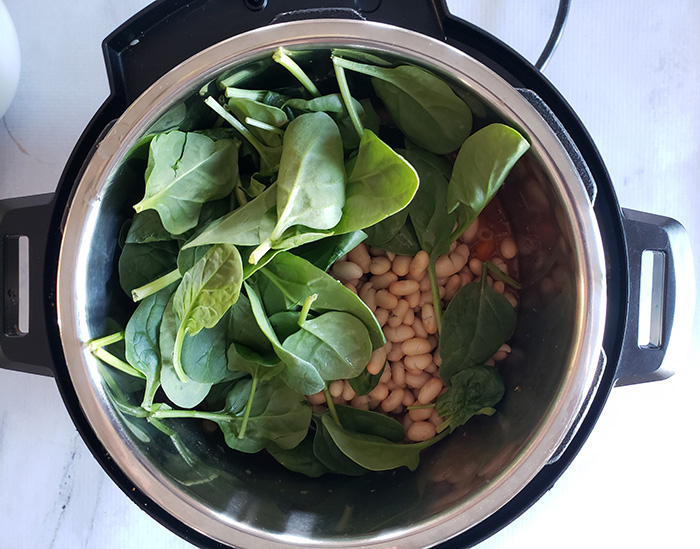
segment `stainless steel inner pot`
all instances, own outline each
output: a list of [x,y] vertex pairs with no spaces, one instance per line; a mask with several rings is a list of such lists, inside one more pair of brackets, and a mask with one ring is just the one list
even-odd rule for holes
[[[85,168],[67,212],[59,260],[57,302],[60,333],[70,376],[84,413],[102,444],[133,484],[176,519],[213,540],[238,547],[428,547],[447,540],[484,520],[510,501],[562,450],[585,411],[603,365],[602,342],[606,306],[605,271],[601,240],[589,195],[582,179],[558,135],[524,96],[485,66],[456,49],[424,35],[382,24],[348,20],[322,21],[310,20],[272,25],[228,39],[190,58],[160,79],[126,110],[102,138]],[[85,349],[84,342],[107,333],[120,312],[113,304],[125,300],[113,278],[118,232],[139,192],[132,171],[144,162],[133,149],[142,135],[177,124],[199,99],[199,90],[226,72],[246,70],[254,77],[278,46],[312,51],[338,47],[363,49],[428,68],[448,80],[482,115],[516,126],[527,136],[533,146],[498,194],[520,246],[520,276],[523,286],[512,355],[502,368],[507,390],[495,416],[474,418],[463,428],[424,453],[418,471],[401,470],[350,478],[331,476],[312,479],[286,471],[263,454],[247,455],[231,452],[216,438],[203,432],[196,422],[183,423],[185,444],[201,462],[196,468],[186,465],[165,435],[120,413],[109,402],[96,359]],[[542,292],[544,279],[556,282],[555,291]]]

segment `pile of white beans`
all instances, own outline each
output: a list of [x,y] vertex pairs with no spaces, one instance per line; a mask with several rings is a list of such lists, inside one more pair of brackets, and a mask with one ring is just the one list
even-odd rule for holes
[[[386,337],[386,344],[373,352],[367,367],[369,373],[375,375],[384,370],[376,387],[368,395],[358,396],[346,379],[330,382],[329,391],[335,404],[347,404],[359,408],[380,411],[402,421],[408,442],[426,441],[436,435],[436,427],[445,421],[431,405],[446,390],[439,374],[441,359],[439,354],[437,328],[429,278],[427,272],[429,256],[424,250],[413,256],[403,256],[361,244],[332,265],[331,274],[359,296],[375,315]],[[508,275],[508,263],[514,259],[518,250],[514,241],[508,234],[499,239],[493,230],[477,220],[451,245],[449,253],[436,260],[436,272],[443,309],[462,286],[481,277],[483,260],[487,259]],[[494,289],[505,296],[514,307],[518,305],[517,296],[500,281],[494,281],[489,275],[487,283]],[[324,392],[306,397],[317,410],[326,405]],[[506,358],[511,349],[505,343],[488,363],[493,364]]]

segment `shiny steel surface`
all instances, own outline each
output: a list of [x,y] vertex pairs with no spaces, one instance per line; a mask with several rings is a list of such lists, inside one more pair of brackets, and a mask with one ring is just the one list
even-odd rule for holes
[[[225,41],[179,65],[144,93],[108,131],[85,170],[67,215],[60,256],[57,300],[61,336],[71,378],[85,413],[104,446],[137,487],[182,522],[216,540],[245,547],[427,547],[457,535],[488,517],[518,493],[555,454],[576,424],[597,379],[605,312],[605,268],[601,243],[588,195],[571,161],[549,126],[521,95],[493,72],[450,46],[412,32],[383,25],[354,21],[302,21],[266,27]],[[226,461],[220,450],[212,451],[212,467],[222,471],[219,489],[213,491],[204,483],[182,482],[187,472],[163,463],[159,452],[136,438],[109,404],[94,360],[82,344],[101,334],[105,321],[106,280],[111,276],[112,258],[104,243],[113,243],[124,213],[126,194],[115,174],[135,142],[171,108],[228,69],[267,57],[277,47],[298,48],[353,47],[379,51],[389,56],[429,67],[492,108],[502,119],[522,129],[532,143],[532,151],[521,175],[527,186],[503,192],[502,200],[517,234],[528,231],[533,212],[561,229],[557,245],[562,255],[558,260],[566,280],[557,308],[543,301],[535,285],[523,293],[522,307],[529,322],[520,322],[514,339],[522,350],[503,371],[510,392],[493,421],[479,423],[452,437],[427,455],[418,472],[353,480],[350,487],[334,479],[307,481],[260,467],[254,460],[240,459],[254,470],[249,476],[239,464]],[[362,516],[345,524],[332,506],[341,497],[358,505],[376,490],[395,493],[396,499],[377,502],[374,514],[387,520],[379,525]],[[317,498],[327,497],[329,486],[339,494],[322,510],[293,505],[303,490]],[[418,508],[401,508],[412,503],[402,488],[420,499]],[[540,274],[523,262],[523,276]],[[437,480],[437,473],[448,470],[454,478]],[[412,491],[413,482],[422,482],[423,491]],[[531,353],[542,352],[536,365]],[[520,204],[523,194],[533,199]]]

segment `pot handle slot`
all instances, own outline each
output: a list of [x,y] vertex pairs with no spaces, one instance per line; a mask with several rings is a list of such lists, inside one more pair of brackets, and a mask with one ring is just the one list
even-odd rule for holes
[[623,222],[629,262],[629,286],[628,313],[620,358],[615,375],[615,385],[619,386],[666,379],[674,373],[671,362],[683,360],[686,355],[683,348],[691,338],[695,297],[695,285],[692,255],[688,234],[680,223],[670,218],[623,208]]
[[45,285],[45,265],[49,227],[53,206],[54,194],[45,194],[0,201],[0,286],[4,296],[0,303],[0,368],[50,376],[54,375],[52,354],[47,331],[47,308],[52,306]]

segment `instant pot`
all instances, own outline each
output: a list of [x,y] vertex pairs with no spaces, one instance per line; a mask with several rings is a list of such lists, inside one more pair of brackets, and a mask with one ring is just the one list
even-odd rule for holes
[[[109,36],[103,44],[112,93],[85,130],[68,161],[55,194],[1,201],[3,327],[0,348],[3,367],[54,376],[73,421],[97,460],[131,499],[157,520],[195,545],[258,547],[464,547],[478,543],[519,516],[555,483],[584,443],[614,386],[663,379],[672,374],[662,360],[669,349],[686,340],[694,283],[688,238],[676,220],[620,208],[601,157],[575,113],[536,68],[489,34],[449,14],[444,2],[385,0],[335,2],[332,8],[316,2],[165,0],[152,4]],[[278,46],[309,52],[312,59],[331,48],[354,48],[380,54],[394,63],[409,62],[429,68],[449,82],[481,118],[502,120],[521,129],[533,145],[499,195],[520,247],[521,302],[511,357],[502,369],[507,392],[494,417],[478,418],[423,455],[420,469],[350,477],[306,478],[277,468],[262,455],[236,455],[195,428],[182,441],[197,458],[197,468],[183,462],[164,434],[122,416],[109,402],[96,359],[84,347],[88,340],[103,335],[120,315],[113,276],[118,232],[131,207],[143,159],[133,154],[134,146],[147,133],[192,124],[186,113],[198,103],[200,89],[225,73],[248,71],[252,76]],[[642,258],[651,258],[650,311],[642,307]],[[26,259],[29,282],[28,327],[21,322],[21,277]],[[556,292],[544,291],[544,281],[555,282]],[[651,327],[639,336],[645,314]],[[683,303],[675,289],[684,288]]]

